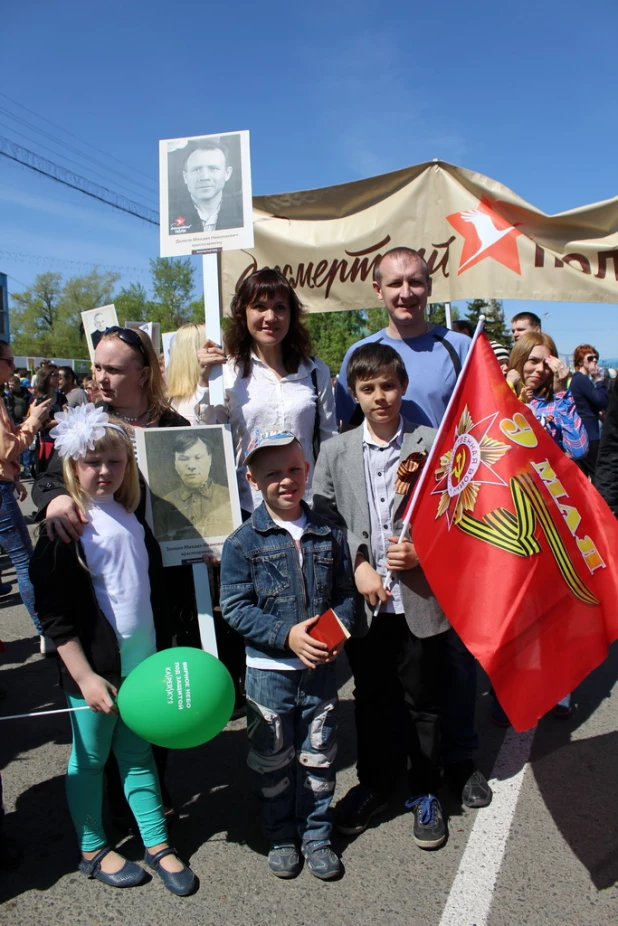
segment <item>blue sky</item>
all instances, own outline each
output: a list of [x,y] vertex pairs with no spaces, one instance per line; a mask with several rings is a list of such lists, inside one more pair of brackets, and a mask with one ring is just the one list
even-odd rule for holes
[[[0,95],[0,135],[157,210],[158,139],[249,128],[251,132],[253,188],[256,194],[326,186],[389,171],[436,157],[494,177],[543,211],[553,213],[615,196],[618,137],[614,98],[618,4],[613,0],[519,2],[515,5],[486,0],[444,0],[439,4],[335,0],[311,0],[305,5],[286,2],[228,3],[110,0],[97,5],[73,0],[32,0],[2,9],[0,91],[80,138],[76,141]],[[158,230],[0,157],[0,270],[9,274],[10,290],[19,291],[40,271],[57,270],[66,276],[86,272],[94,263],[121,271],[123,282],[148,282],[148,259],[158,255]],[[605,356],[618,357],[618,305],[506,302],[507,314],[529,307],[543,316],[562,353],[588,340]],[[83,150],[121,174],[109,173],[40,135],[42,129]],[[34,125],[19,125],[6,111]],[[122,165],[93,149],[117,156]]]

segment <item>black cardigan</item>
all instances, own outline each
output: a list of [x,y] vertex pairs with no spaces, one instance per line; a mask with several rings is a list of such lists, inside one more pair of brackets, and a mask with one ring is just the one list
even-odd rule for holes
[[[79,562],[77,553],[86,562],[82,543],[64,543],[56,539],[51,541],[43,534],[37,542],[29,567],[30,577],[34,587],[36,610],[45,634],[58,646],[73,638],[78,639],[88,661],[95,672],[118,688],[121,676],[121,661],[119,645],[113,628],[98,605],[90,573]],[[172,645],[172,628],[159,546],[143,518],[136,512],[138,519],[145,529],[145,541],[148,554],[152,604],[158,650]],[[81,691],[59,658],[60,684],[68,692],[79,695]]]

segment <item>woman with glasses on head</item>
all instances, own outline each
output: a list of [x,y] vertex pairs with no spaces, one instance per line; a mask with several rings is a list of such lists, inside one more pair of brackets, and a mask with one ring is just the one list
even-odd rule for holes
[[247,516],[261,503],[261,492],[250,487],[245,477],[246,468],[241,464],[257,428],[265,430],[290,431],[299,441],[310,464],[306,498],[310,500],[310,489],[314,466],[320,443],[338,432],[330,372],[325,363],[312,357],[310,336],[303,322],[303,309],[293,287],[279,271],[267,267],[254,272],[244,280],[231,302],[232,321],[225,339],[229,360],[215,343],[208,339],[197,356],[205,372],[217,364],[224,363],[225,408],[210,408],[211,422],[226,420],[230,423],[235,447],[241,508]]
[[[156,352],[148,335],[142,331],[115,326],[105,330],[96,346],[94,368],[103,410],[122,419],[129,427],[129,434],[136,427],[180,427],[190,425],[187,420],[172,409],[166,397]],[[44,479],[39,477],[35,483],[32,497],[39,508],[39,516],[45,516],[50,540],[55,532],[63,541],[78,540],[83,528],[83,517],[65,489],[60,462],[54,456]]]
[[[45,653],[45,642],[34,606],[34,594],[28,572],[28,564],[33,551],[27,527],[15,496],[17,491],[22,501],[27,495],[18,478],[20,471],[19,456],[32,443],[35,436],[49,417],[51,399],[45,398],[37,405],[32,407],[30,415],[19,427],[10,420],[4,401],[0,398],[0,544],[11,560],[15,568],[21,597],[41,638],[41,651]],[[5,340],[0,340],[0,384],[5,385],[13,374],[14,362],[10,346]]]
[[598,353],[592,346],[586,344],[576,347],[573,356],[573,363],[576,371],[572,377],[570,388],[579,414],[588,434],[589,444],[588,454],[579,463],[581,469],[590,478],[594,478],[600,440],[600,415],[608,407],[609,397],[606,378],[598,365]]

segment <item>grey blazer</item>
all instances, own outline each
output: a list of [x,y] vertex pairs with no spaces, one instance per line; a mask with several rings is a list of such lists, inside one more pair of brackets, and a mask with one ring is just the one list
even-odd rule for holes
[[[375,565],[370,544],[370,519],[363,459],[363,426],[336,436],[322,444],[315,469],[312,487],[314,510],[345,530],[353,564],[358,552],[362,553],[371,565]],[[398,573],[402,598],[406,620],[411,631],[420,638],[430,637],[450,629],[450,624],[438,604],[419,565],[413,569]],[[437,433],[434,429],[409,422],[404,419],[404,432],[400,456],[400,461],[405,459],[414,451],[429,450]],[[357,631],[361,635],[368,630],[374,613],[359,594]],[[396,495],[395,500],[393,530],[398,535],[402,526],[401,515],[405,506],[405,496]],[[364,614],[365,622],[359,619]]]

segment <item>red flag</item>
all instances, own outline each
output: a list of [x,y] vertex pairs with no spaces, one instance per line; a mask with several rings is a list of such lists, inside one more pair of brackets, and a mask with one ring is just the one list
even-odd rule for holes
[[604,501],[576,465],[558,447],[527,406],[520,402],[506,383],[486,335],[476,338],[412,502],[412,536],[426,577],[450,622],[489,675],[497,696],[516,730],[528,729],[607,657],[609,644],[618,637],[618,570],[614,564],[618,545],[618,523]]

